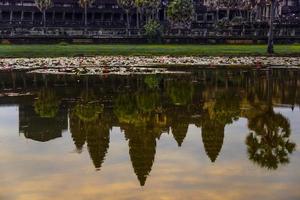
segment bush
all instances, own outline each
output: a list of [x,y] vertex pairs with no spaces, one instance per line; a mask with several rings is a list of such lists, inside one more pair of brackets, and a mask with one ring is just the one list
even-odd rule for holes
[[9,40],[5,39],[3,39],[0,43],[1,44],[6,45],[10,45],[11,43]]
[[159,43],[161,42],[162,28],[159,22],[155,20],[151,20],[147,22],[144,27],[145,31],[145,35],[150,43]]
[[192,0],[172,0],[174,1],[170,1],[167,12],[168,17],[171,22],[173,26],[180,28],[191,28],[191,24],[193,20],[195,12],[194,4]]

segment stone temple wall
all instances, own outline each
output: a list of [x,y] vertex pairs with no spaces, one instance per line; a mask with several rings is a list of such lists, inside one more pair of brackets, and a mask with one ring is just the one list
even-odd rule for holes
[[[105,38],[113,38],[117,41],[121,40],[128,41],[133,37],[138,41],[143,41],[143,29],[141,28],[145,23],[145,16],[137,14],[136,8],[129,11],[130,29],[126,31],[126,15],[123,9],[119,7],[116,0],[97,0],[88,8],[87,15],[87,24],[85,24],[84,9],[80,7],[77,0],[53,0],[53,5],[45,12],[46,20],[44,25],[43,18],[43,14],[37,8],[33,0],[0,0],[0,39],[33,38],[37,38],[37,40],[44,37],[58,39],[90,39],[94,40],[101,39],[105,42]],[[221,7],[218,9],[209,5],[209,0],[194,0],[196,13],[190,29],[181,29],[172,27],[169,22],[166,13],[165,0],[162,0],[162,4],[158,12],[158,18],[164,26],[163,37],[172,39],[167,39],[164,41],[177,41],[173,38],[177,38],[179,41],[190,40],[187,38],[204,38],[208,41],[209,38],[223,38],[239,40],[249,41],[249,38],[257,40],[264,39],[268,33],[268,21],[270,13],[270,5],[262,3],[258,4],[251,12],[245,9],[239,10],[233,8],[229,10]],[[300,37],[300,0],[286,0],[277,5],[275,27],[275,37],[280,38],[295,38]],[[226,18],[230,23],[221,25],[218,23]],[[236,18],[243,18],[243,23],[236,22]]]

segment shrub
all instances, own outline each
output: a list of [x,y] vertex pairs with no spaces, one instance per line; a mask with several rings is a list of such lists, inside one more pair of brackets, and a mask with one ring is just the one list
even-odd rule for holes
[[4,40],[1,40],[0,44],[6,45],[10,45],[12,43],[8,40],[6,39],[2,39]]
[[145,31],[145,35],[150,43],[159,43],[161,42],[162,28],[160,24],[160,23],[155,20],[149,20],[145,25],[144,27]]

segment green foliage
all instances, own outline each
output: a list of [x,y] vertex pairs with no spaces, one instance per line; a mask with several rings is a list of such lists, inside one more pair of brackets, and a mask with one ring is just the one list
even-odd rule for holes
[[192,98],[194,93],[194,89],[192,84],[190,82],[180,81],[176,81],[171,84],[168,89],[167,92],[172,101],[173,104],[176,105],[186,105],[190,102]]
[[77,103],[74,109],[74,112],[77,117],[81,120],[86,122],[93,121],[94,121],[98,118],[99,114],[103,112],[103,105],[102,105],[97,101],[95,96],[90,92],[83,92],[81,96],[81,100]]
[[137,94],[137,105],[140,111],[144,113],[149,113],[155,110],[156,107],[159,103],[159,94],[155,92],[151,92],[147,91],[146,92],[142,92]]
[[161,4],[161,0],[139,0],[141,5],[142,2],[143,7],[147,9],[155,9],[159,8],[160,4]]
[[161,79],[158,75],[147,75],[144,80],[145,84],[149,87],[148,88],[152,90],[160,88],[159,87],[159,83]]
[[88,6],[92,4],[95,0],[79,0],[79,5],[84,8],[86,6]]
[[138,117],[138,112],[136,104],[136,100],[134,96],[127,94],[122,94],[117,97],[117,98],[114,105],[114,113],[117,117],[120,123],[134,123]]
[[173,24],[174,25],[182,27],[189,28],[190,26],[195,13],[193,1],[191,0],[174,0],[169,4],[167,12],[169,18]]
[[43,11],[49,8],[49,6],[50,8],[52,4],[52,0],[35,0],[35,3],[37,7],[40,11]]
[[226,18],[223,18],[217,21],[219,22],[216,23],[216,27],[219,28],[224,28],[228,26],[229,26],[230,21]]
[[38,97],[34,104],[34,107],[35,111],[40,117],[45,118],[52,118],[56,116],[58,112],[59,108],[60,102],[56,95],[54,91],[47,89],[43,89],[40,93],[39,91]]
[[126,10],[132,9],[135,5],[135,1],[133,0],[117,0],[119,6]]
[[222,124],[229,124],[233,122],[233,120],[236,120],[240,114],[240,98],[238,94],[233,91],[227,91],[225,92],[224,92],[217,94],[216,102],[214,105],[214,116],[218,122],[219,121]]
[[159,43],[161,40],[162,29],[160,23],[158,21],[154,20],[149,20],[145,25],[144,27],[145,31],[145,35],[150,43]]
[[272,108],[268,108],[265,112],[258,112],[259,114],[250,118],[248,126],[251,131],[246,139],[246,143],[248,148],[249,159],[260,166],[265,168],[274,170],[278,168],[280,164],[285,164],[289,163],[289,154],[293,153],[296,148],[296,144],[290,141],[289,137],[291,132],[290,127],[289,121],[285,117],[280,114],[275,114]]

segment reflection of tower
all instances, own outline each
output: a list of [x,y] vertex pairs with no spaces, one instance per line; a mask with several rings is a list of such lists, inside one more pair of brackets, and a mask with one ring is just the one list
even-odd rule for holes
[[36,141],[45,142],[62,136],[62,132],[63,130],[67,130],[68,126],[67,113],[67,109],[61,107],[58,112],[56,116],[52,118],[43,118],[39,116],[35,113],[34,108],[30,105],[22,105],[22,103],[19,107],[19,132],[24,134],[25,137]]
[[85,131],[83,131],[84,126],[83,128],[84,123],[81,121],[80,121],[78,117],[77,117],[73,114],[71,114],[70,117],[70,131],[75,145],[78,152],[81,152],[84,145],[86,141],[86,135]]
[[138,128],[131,126],[133,127],[126,127],[125,133],[125,137],[129,140],[129,152],[132,164],[135,174],[136,174],[141,186],[144,186],[147,178],[151,171],[155,156],[156,150],[156,140],[154,134],[150,131],[149,131],[145,128]]
[[183,123],[185,122],[178,121],[178,122],[171,126],[172,132],[172,133],[174,137],[177,142],[177,143],[180,148],[187,134],[189,124],[187,123]]
[[212,120],[207,120],[204,124],[203,122],[202,131],[202,139],[204,146],[206,152],[208,157],[209,157],[212,162],[216,162],[215,161],[219,154],[221,150],[223,144],[224,136],[224,130],[225,126],[224,125]]
[[104,162],[107,151],[108,151],[110,139],[109,136],[109,128],[103,127],[101,123],[97,120],[98,121],[90,122],[86,122],[84,125],[84,131],[86,132],[87,140],[87,144],[89,153],[95,167],[98,171],[101,167],[103,162]]
[[190,117],[191,115],[187,109],[187,107],[185,106],[174,106],[167,111],[168,119],[168,124],[170,125],[174,139],[175,139],[180,148],[187,134],[189,125],[191,121]]

